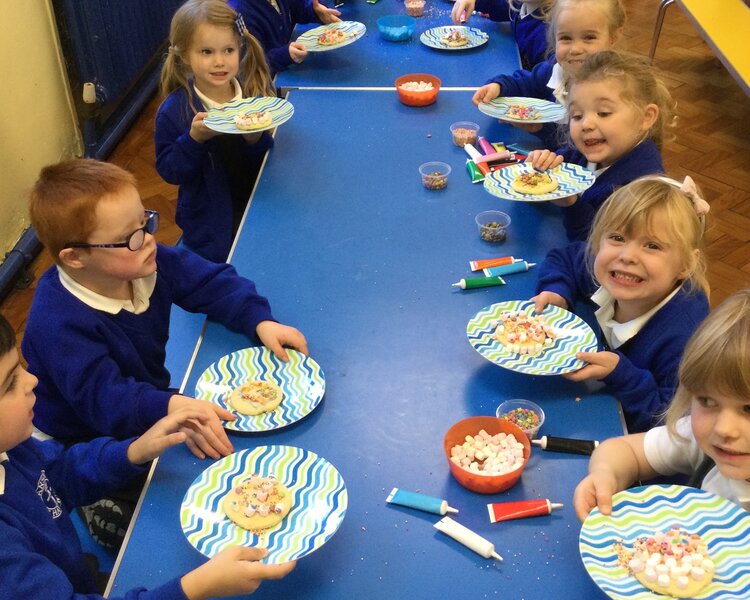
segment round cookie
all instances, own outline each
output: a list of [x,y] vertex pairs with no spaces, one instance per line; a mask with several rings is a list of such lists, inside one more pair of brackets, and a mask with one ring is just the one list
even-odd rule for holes
[[506,113],[506,117],[518,120],[535,120],[540,117],[540,113],[536,110],[534,108],[522,105],[511,105]]
[[449,33],[441,38],[441,42],[451,47],[459,47],[463,46],[468,45],[469,41],[468,37],[462,33],[459,29],[454,29]]
[[252,531],[263,530],[274,526],[281,522],[290,511],[293,503],[292,495],[288,488],[272,476],[263,477],[257,474],[238,480],[224,498],[222,502],[222,507],[227,517],[240,527]]
[[271,125],[273,121],[271,113],[267,111],[260,112],[246,113],[236,115],[234,119],[236,127],[242,130],[251,130],[265,128]]
[[557,189],[558,183],[556,179],[552,177],[547,173],[531,172],[522,173],[511,182],[511,187],[517,192],[521,194],[527,194],[538,195],[548,193]]
[[346,39],[346,34],[342,30],[338,29],[330,29],[321,34],[318,38],[318,43],[322,45],[334,45],[338,44],[342,42]]
[[281,402],[283,397],[283,393],[280,387],[273,382],[261,380],[245,382],[233,390],[229,396],[228,400],[228,404],[238,412],[243,414],[252,416],[275,410]]
[[694,598],[712,581],[714,570],[713,561],[709,558],[707,546],[698,535],[691,535],[681,530],[679,526],[675,526],[666,533],[657,533],[653,536],[641,536],[632,543],[632,549],[625,548],[621,542],[614,546],[620,563],[647,588],[659,594],[675,598]]
[[545,316],[528,316],[525,311],[506,311],[500,317],[492,337],[498,341],[510,352],[521,354],[536,355],[553,344],[555,337],[554,331],[546,322]]

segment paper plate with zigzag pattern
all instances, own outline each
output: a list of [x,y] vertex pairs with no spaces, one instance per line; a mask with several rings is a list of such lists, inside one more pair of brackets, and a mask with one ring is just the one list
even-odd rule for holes
[[[311,358],[295,350],[287,349],[289,361],[284,363],[265,347],[250,347],[224,356],[209,366],[199,377],[195,390],[195,398],[207,400],[227,409],[238,418],[234,421],[225,421],[224,428],[238,431],[257,432],[273,430],[288,426],[309,414],[318,406],[325,392],[325,377],[319,365]],[[250,380],[265,380],[276,384],[281,388],[283,396],[280,405],[273,411],[253,416],[241,414],[228,405],[227,399],[233,389]]]
[[558,187],[554,191],[543,194],[525,194],[515,191],[512,186],[512,182],[520,175],[527,172],[533,172],[532,164],[524,162],[510,165],[492,172],[484,178],[484,187],[490,194],[505,199],[526,202],[533,202],[546,201],[563,198],[573,195],[582,193],[594,183],[595,177],[593,172],[581,166],[571,163],[563,163],[547,172],[558,181]]
[[[298,559],[318,549],[332,537],[344,519],[348,504],[348,493],[343,479],[335,467],[325,459],[310,451],[292,446],[273,445],[244,450],[225,457],[211,465],[193,481],[186,493],[180,508],[180,520],[183,532],[191,545],[208,557],[212,557],[225,548],[236,545],[266,548],[269,553],[262,563],[277,564]],[[272,475],[287,487],[292,495],[293,504],[290,511],[279,524],[260,532],[252,532],[239,527],[226,516],[222,508],[222,501],[236,481],[254,473],[264,476]]]
[[[286,99],[275,97],[250,97],[224,104],[220,107],[209,110],[204,122],[208,128],[220,133],[237,134],[255,133],[274,128],[288,121],[294,113],[294,106]],[[266,126],[250,130],[242,130],[237,127],[234,120],[236,116],[257,112],[268,112],[272,118],[272,122]]]
[[468,322],[467,329],[468,340],[477,352],[491,362],[510,370],[535,375],[557,375],[577,370],[587,364],[575,357],[576,352],[596,351],[597,347],[597,340],[593,331],[587,323],[574,314],[557,306],[549,305],[543,311],[547,324],[553,327],[556,337],[553,344],[535,356],[519,354],[509,351],[498,341],[493,338],[497,323],[503,313],[509,311],[524,311],[534,314],[534,303],[530,301],[506,301],[483,308]]
[[700,535],[708,547],[709,555],[715,565],[714,580],[696,597],[705,600],[746,600],[750,595],[750,514],[729,500],[700,489],[676,485],[648,485],[621,491],[613,496],[613,508],[611,516],[605,516],[595,508],[584,521],[579,538],[579,549],[584,566],[595,583],[613,600],[652,600],[669,598],[647,589],[619,563],[614,548],[615,542],[623,541],[626,545],[640,536],[651,536],[658,532],[666,532],[675,524],[688,533]]

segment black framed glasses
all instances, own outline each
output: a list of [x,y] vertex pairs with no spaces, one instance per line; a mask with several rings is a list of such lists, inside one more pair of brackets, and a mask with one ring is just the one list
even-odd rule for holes
[[106,244],[74,243],[65,244],[65,248],[126,248],[134,252],[139,250],[144,244],[146,233],[153,234],[157,231],[159,222],[159,215],[158,211],[150,210],[144,210],[146,221],[144,225],[127,236],[125,242]]

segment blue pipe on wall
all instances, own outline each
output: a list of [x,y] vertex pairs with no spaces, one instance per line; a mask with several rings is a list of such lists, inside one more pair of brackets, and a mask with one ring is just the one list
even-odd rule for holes
[[3,300],[10,292],[17,283],[19,276],[23,278],[21,283],[27,285],[33,279],[26,272],[26,268],[38,254],[42,247],[32,227],[28,227],[23,233],[13,249],[6,254],[4,262],[0,266],[0,300]]

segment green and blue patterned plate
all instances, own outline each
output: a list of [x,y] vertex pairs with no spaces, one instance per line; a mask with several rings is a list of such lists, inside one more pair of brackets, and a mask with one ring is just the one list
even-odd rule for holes
[[[251,97],[227,103],[218,108],[209,110],[204,122],[208,128],[220,133],[237,134],[243,134],[259,132],[277,127],[290,119],[294,112],[294,107],[289,101],[276,97]],[[238,129],[234,121],[235,116],[242,114],[268,111],[272,117],[272,123],[265,127],[249,130]]]
[[[183,532],[191,545],[209,558],[228,547],[238,545],[267,548],[269,554],[262,562],[276,564],[298,559],[318,549],[332,537],[344,519],[348,504],[348,494],[343,478],[333,465],[313,452],[291,446],[274,445],[258,447],[237,452],[214,463],[195,479],[187,491],[180,508],[180,520]],[[290,490],[293,497],[293,505],[287,516],[278,524],[260,533],[254,533],[238,526],[227,517],[222,508],[222,500],[236,481],[256,472],[262,476],[273,475]]]
[[568,163],[563,163],[553,169],[549,169],[549,174],[558,180],[558,187],[554,191],[544,194],[522,194],[513,189],[512,182],[520,175],[526,172],[532,172],[533,168],[530,163],[525,162],[510,165],[492,172],[484,178],[484,188],[491,194],[503,199],[526,202],[533,202],[546,201],[563,198],[573,195],[582,193],[594,183],[595,177],[593,172],[576,164]]
[[[489,41],[489,37],[487,33],[477,28],[465,26],[441,26],[432,28],[424,32],[420,36],[420,40],[422,44],[435,49],[453,51],[459,51],[471,49],[481,46]],[[441,39],[456,29],[460,29],[464,35],[468,37],[468,43],[463,46],[454,47],[448,45]]]
[[[196,398],[210,401],[232,412],[238,419],[224,423],[225,428],[238,431],[253,432],[269,431],[287,426],[306,416],[318,406],[325,392],[325,377],[319,365],[311,358],[295,350],[287,349],[289,361],[284,363],[265,347],[250,347],[224,356],[209,366],[199,377],[195,390]],[[254,416],[241,414],[228,405],[227,399],[232,390],[246,382],[255,379],[270,381],[277,384],[284,394],[281,403],[274,411]]]
[[[537,123],[558,122],[564,119],[565,115],[565,108],[560,104],[541,99],[525,97],[498,97],[487,103],[482,102],[478,106],[479,110],[483,113],[500,120],[512,123],[525,123],[532,124]],[[524,106],[535,109],[539,113],[539,117],[535,119],[521,119],[510,117],[506,114],[513,105],[520,106]]]
[[597,338],[588,324],[574,314],[557,306],[549,305],[542,312],[548,325],[552,326],[557,336],[553,344],[535,356],[517,354],[509,351],[493,337],[497,322],[505,311],[523,311],[534,314],[534,303],[530,301],[506,301],[483,308],[468,322],[467,329],[468,340],[477,352],[489,361],[507,369],[523,373],[537,375],[557,375],[578,370],[587,364],[574,356],[578,352],[597,351]]
[[[342,21],[316,27],[300,34],[296,41],[303,43],[309,52],[322,52],[337,49],[353,43],[365,35],[366,31],[366,27],[363,23],[354,21]],[[342,42],[332,45],[323,45],[318,42],[319,36],[326,31],[335,29],[341,30],[346,34],[346,38]]]
[[613,496],[613,508],[611,516],[605,516],[595,508],[584,521],[579,538],[579,550],[585,568],[596,584],[613,600],[651,600],[668,598],[648,590],[619,563],[614,548],[614,543],[623,541],[626,545],[640,536],[651,536],[658,532],[667,532],[674,524],[690,534],[698,534],[708,546],[709,554],[715,565],[714,580],[697,597],[703,600],[747,600],[750,596],[750,514],[738,505],[715,494],[695,488],[676,485],[649,485],[622,491]]

